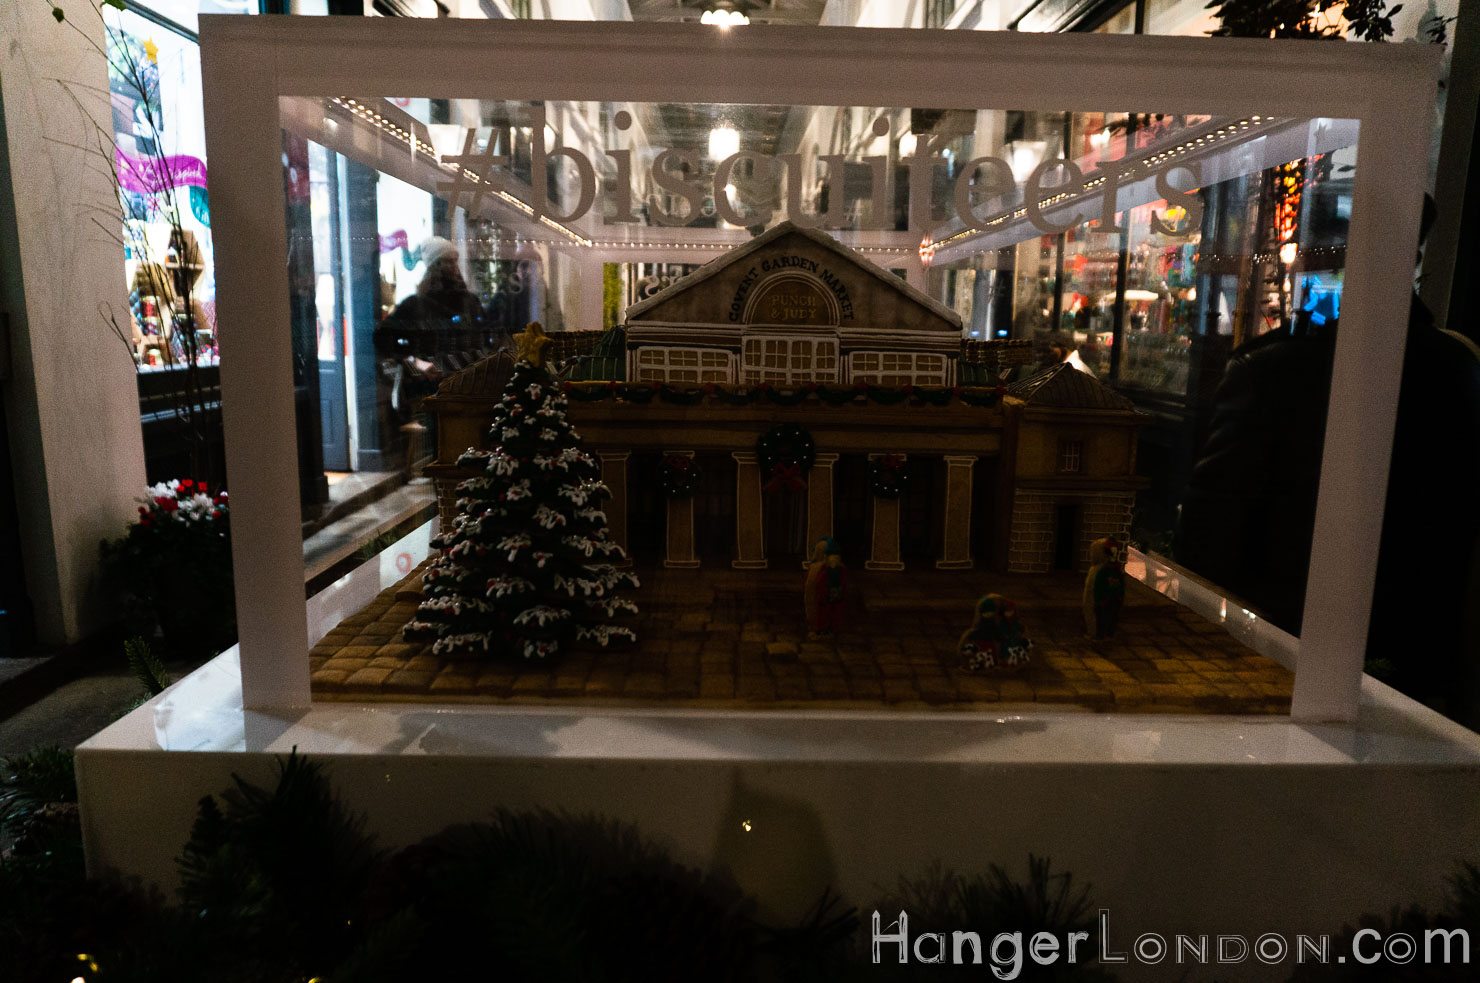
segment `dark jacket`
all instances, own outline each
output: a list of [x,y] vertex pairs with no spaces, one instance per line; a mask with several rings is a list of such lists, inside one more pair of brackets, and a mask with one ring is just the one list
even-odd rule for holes
[[[1480,654],[1472,609],[1480,603],[1480,512],[1475,503],[1480,481],[1480,357],[1464,339],[1435,328],[1432,317],[1415,296],[1410,319],[1366,657],[1391,662],[1390,684],[1472,726],[1480,721]],[[1308,336],[1266,335],[1234,351],[1215,399],[1209,435],[1189,481],[1179,519],[1176,552],[1178,561],[1249,602],[1271,621],[1295,635],[1300,632],[1336,334],[1335,328]]]

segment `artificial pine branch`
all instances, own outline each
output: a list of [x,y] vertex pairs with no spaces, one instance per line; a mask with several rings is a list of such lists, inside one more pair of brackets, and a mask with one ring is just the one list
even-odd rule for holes
[[158,695],[170,684],[170,678],[162,663],[142,637],[135,637],[125,641],[124,650],[130,669],[151,696]]

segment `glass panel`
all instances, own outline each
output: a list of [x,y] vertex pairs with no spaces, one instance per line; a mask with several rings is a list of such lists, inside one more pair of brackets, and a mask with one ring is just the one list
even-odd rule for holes
[[1114,13],[1102,24],[1094,29],[1094,33],[1105,34],[1135,34],[1135,12],[1136,4],[1134,0]]
[[[297,366],[319,457],[302,456],[306,518],[324,514],[347,497],[321,493],[331,454],[365,485],[392,484],[411,510],[431,507],[436,477],[478,432],[442,439],[436,388],[466,370],[538,319],[573,385],[658,381],[680,386],[874,382],[878,386],[1007,387],[1007,398],[1032,401],[1033,388],[1012,388],[1067,360],[1096,377],[1095,402],[1144,412],[1126,420],[1137,435],[1060,448],[1055,435],[1037,459],[1048,477],[1063,469],[1127,505],[1136,485],[1134,522],[1109,505],[1088,516],[1066,499],[1043,522],[1056,537],[1078,536],[1097,523],[1150,549],[1173,554],[1296,631],[1304,583],[1226,565],[1196,541],[1231,515],[1257,508],[1258,488],[1195,468],[1225,411],[1225,369],[1278,344],[1322,353],[1339,314],[1358,127],[1348,120],[1174,115],[1114,105],[1061,113],[885,107],[519,102],[402,96],[281,99],[293,242],[295,335],[308,339]],[[1311,371],[1299,399],[1279,387],[1268,408],[1287,433],[1321,433],[1326,376]],[[788,251],[734,253],[789,218],[807,230]],[[812,253],[820,233],[832,237],[838,264],[873,264],[873,274],[845,284]],[[1288,516],[1308,510],[1319,448],[1300,454]],[[1310,532],[1304,520],[1268,562],[1299,572]],[[1136,446],[1135,472],[1105,449]],[[1049,562],[1081,563],[1078,540]],[[1172,544],[1179,507],[1185,536]],[[724,265],[739,254],[753,271]]]
[[1145,34],[1197,36],[1205,35],[1217,27],[1217,22],[1208,9],[1207,0],[1146,0]]

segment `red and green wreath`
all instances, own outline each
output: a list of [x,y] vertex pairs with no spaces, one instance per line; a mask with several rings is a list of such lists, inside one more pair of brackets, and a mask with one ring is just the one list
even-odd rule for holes
[[660,471],[660,482],[664,495],[669,498],[690,498],[697,490],[699,478],[699,469],[691,457],[676,454],[666,457]]
[[884,499],[900,499],[908,482],[908,476],[904,469],[904,458],[898,455],[883,455],[870,462],[869,471],[870,492],[876,497]]
[[811,435],[805,428],[795,424],[781,424],[772,428],[760,437],[757,443],[756,454],[763,478],[765,491],[799,491],[805,488],[805,476],[815,460],[815,444]]

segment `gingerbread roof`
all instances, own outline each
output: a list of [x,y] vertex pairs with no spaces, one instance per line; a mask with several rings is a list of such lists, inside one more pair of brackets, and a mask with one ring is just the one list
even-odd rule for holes
[[800,227],[789,221],[783,221],[760,235],[718,257],[654,295],[627,308],[624,319],[630,321],[647,313],[678,295],[689,291],[748,259],[751,255],[789,237],[807,240],[836,255],[890,290],[921,306],[945,323],[942,328],[948,330],[960,330],[963,321],[958,313],[906,283],[903,279],[879,266],[825,232]]
[[1006,393],[1033,407],[1104,410],[1135,410],[1134,403],[1088,374],[1078,370],[1066,362],[1057,365],[1009,387]]
[[482,396],[501,397],[513,371],[514,359],[507,350],[501,350],[444,379],[438,389],[438,396]]

